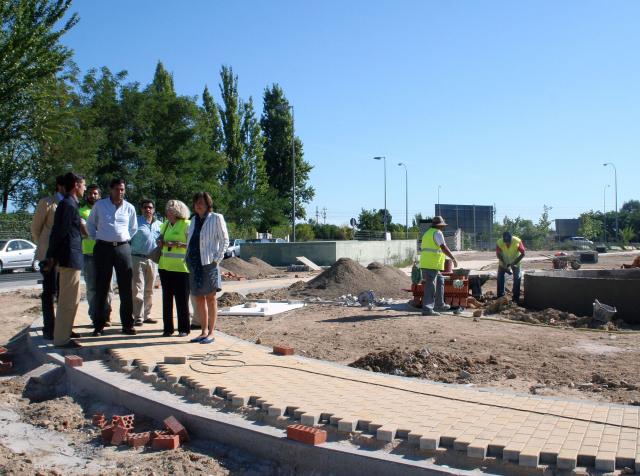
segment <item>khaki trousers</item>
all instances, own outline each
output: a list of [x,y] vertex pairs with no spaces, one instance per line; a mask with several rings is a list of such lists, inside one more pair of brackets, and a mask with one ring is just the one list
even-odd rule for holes
[[60,266],[58,269],[59,275],[59,293],[55,324],[54,329],[54,345],[59,346],[67,344],[70,340],[72,330],[80,299],[80,270]]
[[157,264],[150,259],[145,257],[132,256],[133,278],[132,288],[133,292],[133,319],[149,319],[152,307],[153,292],[153,288],[157,272]]

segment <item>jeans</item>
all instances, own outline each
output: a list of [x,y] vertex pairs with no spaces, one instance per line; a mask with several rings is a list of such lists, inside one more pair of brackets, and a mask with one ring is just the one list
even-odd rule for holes
[[54,267],[48,271],[40,270],[43,278],[43,288],[41,296],[43,319],[43,334],[52,338],[54,333],[55,312],[54,309],[54,297],[57,293],[57,267]]
[[[512,265],[508,267],[511,269],[513,276],[513,283],[512,294],[514,302],[518,302],[520,297],[521,274],[521,270],[519,265]],[[497,277],[497,296],[499,297],[504,296],[505,292],[505,277],[506,271],[503,267],[499,267]]]
[[426,269],[422,269],[422,274],[424,282],[424,286],[423,305],[422,310],[423,314],[427,314],[432,313],[439,308],[444,307],[444,278],[439,270]]
[[107,303],[112,277],[113,269],[115,269],[120,301],[120,318],[123,329],[133,329],[132,274],[132,264],[130,247],[127,243],[117,246],[97,240],[94,250],[94,260],[96,271],[96,289],[94,330],[102,331],[107,318]]

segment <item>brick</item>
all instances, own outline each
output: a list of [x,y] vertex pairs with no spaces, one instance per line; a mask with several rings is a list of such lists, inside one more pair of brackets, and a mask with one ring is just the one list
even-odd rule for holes
[[151,432],[143,432],[141,433],[133,433],[128,436],[128,440],[129,445],[135,448],[147,445],[151,442]]
[[295,350],[291,347],[284,345],[274,345],[273,348],[273,353],[277,355],[281,355],[284,356],[289,355],[293,355]]
[[159,435],[153,439],[152,444],[152,449],[177,449],[180,445],[180,437],[176,433],[171,435]]
[[287,426],[287,437],[290,439],[311,445],[318,445],[326,442],[327,432],[324,430],[304,425],[295,424]]
[[80,357],[76,355],[68,355],[66,356],[65,357],[65,365],[72,367],[78,367],[83,365],[83,359]]
[[133,415],[128,415],[124,416],[118,415],[113,415],[111,423],[114,427],[117,426],[121,426],[128,430],[132,430],[134,426],[134,422],[135,416]]
[[114,427],[112,436],[111,440],[111,444],[115,445],[119,445],[127,441],[127,438],[129,431],[128,429],[118,425]]
[[102,427],[105,425],[105,415],[101,413],[98,413],[93,415],[92,420],[93,425],[97,426]]
[[101,433],[102,438],[104,444],[109,444],[111,441],[113,436],[114,430],[114,429],[113,425],[107,425],[102,428]]
[[181,443],[182,442],[188,441],[188,435],[187,431],[184,427],[173,415],[164,420],[164,424],[167,430],[168,430],[174,435],[179,435]]
[[164,359],[164,363],[167,364],[186,364],[186,357],[184,356],[165,356]]
[[13,364],[12,362],[6,362],[2,361],[1,363],[0,361],[0,374],[7,373],[8,373],[12,370]]

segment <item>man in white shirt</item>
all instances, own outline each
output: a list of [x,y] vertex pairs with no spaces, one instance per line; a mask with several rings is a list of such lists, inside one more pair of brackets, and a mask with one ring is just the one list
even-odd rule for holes
[[131,239],[137,230],[137,220],[135,207],[124,199],[126,185],[124,179],[113,179],[110,185],[110,196],[95,203],[87,221],[87,230],[90,237],[96,240],[96,244],[94,248],[94,259],[96,271],[96,286],[94,332],[95,336],[102,335],[106,320],[107,298],[112,277],[112,270],[115,268],[120,300],[120,316],[122,327],[122,333],[135,336],[133,313],[132,290],[132,262],[130,244]]

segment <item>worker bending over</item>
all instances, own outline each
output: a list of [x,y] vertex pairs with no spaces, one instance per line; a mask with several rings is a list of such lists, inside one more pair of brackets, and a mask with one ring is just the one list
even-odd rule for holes
[[525,249],[522,240],[516,236],[512,236],[510,232],[505,231],[502,238],[497,241],[496,254],[499,261],[497,280],[497,297],[505,296],[505,273],[513,274],[513,283],[512,294],[514,303],[518,303],[520,295],[521,274],[520,263],[525,255]]
[[624,269],[640,268],[640,255],[635,257],[631,265],[623,264],[622,264],[621,268]]
[[446,226],[444,219],[440,216],[435,216],[432,220],[431,227],[427,230],[423,236],[421,244],[420,266],[424,283],[424,293],[423,300],[422,315],[429,316],[434,316],[439,315],[439,311],[446,311],[450,309],[450,306],[444,303],[444,278],[440,272],[445,269],[445,256],[448,256],[452,260],[455,267],[457,267],[457,262],[445,242],[442,231]]

